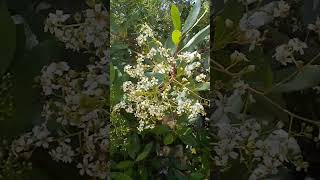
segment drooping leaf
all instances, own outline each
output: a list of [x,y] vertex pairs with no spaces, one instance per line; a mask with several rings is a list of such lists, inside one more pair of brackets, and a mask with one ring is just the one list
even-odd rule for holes
[[192,132],[192,129],[187,127],[183,127],[179,129],[178,128],[177,134],[178,134],[181,141],[185,144],[190,146],[194,146],[193,147],[197,145],[197,142]]
[[15,50],[16,44],[16,28],[11,17],[6,4],[4,0],[0,1],[0,38],[1,42],[0,43],[0,76],[5,72],[9,66],[11,61],[13,58]]
[[[252,86],[256,88],[263,88],[263,89],[271,87],[273,82],[273,74],[270,63],[272,60],[270,57],[265,55],[265,53],[262,48],[255,48],[254,50],[247,54],[247,56],[250,62],[250,64],[255,65],[254,71],[248,73],[244,75],[244,79]],[[245,69],[243,70],[245,71],[249,71],[249,68]]]
[[31,128],[33,124],[39,122],[41,117],[40,90],[34,86],[35,82],[35,78],[41,74],[41,70],[43,66],[49,64],[52,60],[60,57],[61,53],[61,47],[54,41],[47,40],[41,43],[30,51],[21,56],[17,61],[13,63],[12,67],[12,71],[14,75],[13,82],[13,90],[12,90],[16,113],[14,115],[13,119],[8,120],[1,123],[1,129],[0,134],[3,134],[9,137],[13,137]]
[[294,77],[293,78],[293,79],[277,87],[272,91],[276,92],[284,92],[297,91],[309,88],[314,86],[320,83],[320,65],[312,65],[306,67]]
[[153,146],[153,145],[152,141],[151,143],[148,143],[145,147],[142,153],[140,153],[136,159],[136,161],[140,161],[145,159],[149,154],[150,153]]
[[177,6],[173,4],[171,7],[171,17],[174,27],[175,30],[177,30],[181,31],[181,21],[180,14],[179,10]]
[[198,32],[194,37],[190,39],[186,45],[182,48],[182,52],[184,50],[191,50],[193,48],[199,43],[205,39],[205,37],[209,35],[210,31],[210,25],[207,26]]
[[129,160],[124,160],[126,161],[122,161],[118,163],[115,167],[115,168],[120,169],[125,169],[133,166],[134,164],[134,162]]
[[116,73],[114,66],[111,62],[110,64],[110,68],[109,66],[110,74],[110,83],[112,84],[113,83],[115,79]]
[[137,156],[136,155],[140,150],[140,140],[138,135],[136,134],[132,134],[134,135],[129,136],[128,141],[129,142],[128,147],[128,152],[129,156],[133,159]]
[[195,2],[185,22],[182,28],[182,33],[184,33],[188,31],[194,24],[196,22],[201,9],[201,1],[199,0],[195,0]]

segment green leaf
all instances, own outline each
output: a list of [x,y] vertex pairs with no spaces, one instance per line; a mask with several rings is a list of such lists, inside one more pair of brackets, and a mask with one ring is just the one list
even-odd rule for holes
[[133,166],[134,164],[134,162],[133,161],[125,160],[127,161],[122,161],[118,163],[115,167],[117,169],[126,169]]
[[307,66],[293,78],[293,79],[286,83],[279,86],[272,91],[276,92],[284,92],[297,91],[309,88],[314,86],[320,83],[320,65],[310,65],[312,66]]
[[140,148],[140,140],[138,135],[136,134],[132,134],[134,135],[129,136],[128,140],[129,144],[128,145],[128,152],[129,156],[133,159],[135,158],[137,153],[139,152]]
[[138,170],[140,175],[140,179],[143,180],[148,180],[149,178],[149,173],[150,171],[144,166],[140,166]]
[[4,0],[0,1],[0,37],[1,41],[0,46],[0,76],[4,73],[5,73],[10,64],[11,60],[13,59],[16,46],[16,28],[11,17],[6,4]]
[[195,180],[204,179],[204,178],[203,174],[195,172],[191,174],[190,179],[191,180]]
[[173,4],[171,7],[171,17],[174,27],[175,30],[179,30],[180,32],[181,28],[181,23],[180,14],[179,10],[177,6]]
[[206,91],[210,89],[210,82],[205,82],[203,83],[202,83],[199,85],[200,86],[195,89],[197,91]]
[[116,180],[132,180],[132,178],[126,174],[125,173],[115,172],[111,172],[111,179]]
[[170,132],[170,128],[166,125],[161,124],[161,125],[156,126],[153,130],[152,132],[153,132],[157,135],[162,135],[166,134]]
[[185,22],[182,28],[182,32],[184,33],[188,31],[193,26],[197,20],[197,18],[200,12],[201,8],[201,1],[199,0],[195,0],[195,2]]
[[215,25],[214,32],[215,30],[214,37],[214,50],[219,50],[224,48],[227,44],[231,42],[236,38],[235,36],[235,32],[239,30],[236,28],[228,29],[225,25],[225,21],[222,16],[217,16],[214,23]]
[[174,43],[173,44],[172,36],[172,32],[166,40],[165,44],[165,48],[169,49],[171,53],[172,56],[176,50],[176,47]]
[[54,59],[60,59],[61,54],[61,50],[58,44],[54,41],[47,40],[39,44],[29,52],[24,54],[12,64],[12,71],[14,75],[13,82],[13,87],[12,91],[13,95],[13,100],[15,104],[15,113],[13,118],[7,121],[1,122],[0,126],[1,128],[0,135],[5,135],[9,137],[13,137],[18,135],[32,127],[32,124],[40,121],[41,117],[41,113],[40,92],[39,88],[34,87],[35,81],[34,79],[41,74],[41,70],[43,66],[48,64]]
[[203,40],[204,40],[205,37],[209,35],[210,31],[210,25],[207,26],[198,32],[195,36],[191,38],[188,42],[182,49],[182,51],[185,50],[191,50],[193,48],[199,43]]
[[115,79],[116,73],[114,66],[111,62],[110,64],[110,83],[112,84],[113,83]]
[[[250,85],[256,88],[261,89],[266,89],[272,86],[273,82],[273,72],[271,68],[270,61],[271,63],[273,59],[269,58],[271,57],[266,55],[262,48],[255,48],[254,50],[250,52],[247,56],[250,61],[250,65],[255,65],[255,70],[251,72],[247,72],[243,77],[249,84]],[[249,68],[246,68],[242,70],[242,72],[249,71]]]
[[153,146],[153,145],[152,141],[151,143],[148,143],[145,147],[142,153],[139,154],[136,160],[136,161],[140,161],[145,159],[149,154],[150,153]]
[[[223,8],[223,12],[222,15],[224,20],[228,18],[228,19],[232,20],[235,24],[239,24],[238,23],[242,17],[245,11],[245,7],[242,3],[241,1],[235,0],[228,0],[225,4]],[[221,10],[216,10],[219,11]],[[235,8],[236,7],[238,8]]]
[[179,44],[181,39],[182,33],[178,30],[174,30],[172,33],[172,42],[175,44],[176,48]]
[[197,142],[194,136],[193,137],[192,129],[187,127],[183,127],[179,129],[178,130],[177,134],[179,134],[179,137],[182,142],[187,145],[192,146],[197,146]]
[[165,78],[163,74],[159,73],[150,72],[146,72],[145,75],[145,76],[150,77],[150,78],[155,77],[160,83],[164,81],[164,77]]
[[170,132],[164,139],[164,144],[167,145],[172,144],[174,140],[174,138],[172,134]]

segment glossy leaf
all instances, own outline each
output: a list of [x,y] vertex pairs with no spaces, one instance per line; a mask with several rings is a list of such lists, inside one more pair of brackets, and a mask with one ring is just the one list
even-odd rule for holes
[[178,30],[174,30],[172,33],[172,40],[176,47],[177,46],[178,46],[181,40],[182,33]]
[[131,135],[128,139],[129,144],[128,145],[128,152],[129,156],[133,159],[135,158],[137,153],[139,152],[140,148],[140,140],[138,135],[136,134]]
[[210,31],[210,25],[207,26],[198,32],[195,36],[191,38],[188,42],[182,49],[182,51],[185,50],[189,50],[193,48],[199,43],[205,39],[205,37],[209,35]]
[[150,153],[153,146],[153,145],[152,141],[151,143],[148,143],[145,147],[142,153],[139,154],[136,160],[136,161],[140,161],[145,159],[149,154]]
[[179,30],[180,32],[181,28],[181,21],[180,14],[179,10],[177,6],[173,4],[171,7],[171,17],[174,27],[175,30]]
[[197,145],[197,142],[195,138],[192,133],[192,129],[187,127],[184,127],[180,129],[179,128],[178,132],[180,140],[185,144],[190,146],[194,146],[193,147]]
[[125,169],[133,166],[134,164],[134,162],[133,161],[125,160],[127,161],[122,161],[118,163],[115,167],[115,168],[120,169]]
[[116,72],[113,64],[111,62],[110,64],[110,68],[109,66],[110,74],[110,80],[111,82],[109,83],[113,83],[115,79],[116,75]]
[[116,172],[112,172],[111,175],[111,179],[116,180],[132,180],[132,178],[126,174],[124,173]]
[[195,2],[185,22],[182,28],[182,32],[184,33],[188,31],[195,23],[196,22],[201,9],[201,1],[199,0],[195,0]]
[[272,91],[276,92],[285,92],[296,91],[306,89],[314,86],[320,83],[320,65],[311,65],[313,66],[308,66],[306,67],[300,72],[291,80],[279,86]]
[[164,144],[167,145],[172,144],[174,140],[174,138],[172,134],[170,132],[169,134],[165,136],[164,140]]

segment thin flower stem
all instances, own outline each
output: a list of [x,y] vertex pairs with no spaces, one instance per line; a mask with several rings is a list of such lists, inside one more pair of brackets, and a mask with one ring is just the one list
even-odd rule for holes
[[263,94],[267,94],[271,92],[277,87],[278,87],[284,83],[288,81],[298,74],[299,72],[303,71],[306,67],[310,65],[320,57],[320,53],[319,53],[314,57],[305,65],[296,71],[291,74],[281,81],[272,87]]
[[209,102],[210,102],[210,100],[202,97],[193,91],[191,90],[181,83],[174,78],[172,79],[181,86],[187,89],[187,90],[201,99],[206,101]]
[[[279,109],[291,116],[293,117],[317,126],[320,127],[320,122],[303,117],[292,112],[284,108],[280,105],[275,102],[265,95],[270,91],[270,89],[267,93],[265,92],[261,92],[251,87],[248,87],[247,89],[252,92],[256,94],[261,96],[274,106]],[[232,73],[225,69],[222,65],[217,62],[213,60],[212,61],[213,63],[220,68],[219,71],[232,76],[235,73]],[[304,66],[300,69],[302,70],[307,66],[311,64],[320,57],[320,53],[317,54],[317,55]],[[297,71],[293,73],[288,77],[284,80],[277,84],[276,86],[279,86],[281,82],[282,83],[287,81],[287,79],[291,79],[295,74],[299,72],[300,71]],[[275,87],[271,88],[272,89]]]
[[284,108],[280,105],[275,102],[268,97],[262,92],[256,90],[250,87],[248,87],[248,90],[263,97],[266,100],[274,106],[279,109],[291,116],[298,119],[302,120],[311,124],[313,124],[320,127],[320,123],[317,121],[306,118],[296,114]]
[[290,137],[292,133],[292,128],[293,118],[294,117],[290,116],[290,121],[289,128],[288,132],[289,136]]

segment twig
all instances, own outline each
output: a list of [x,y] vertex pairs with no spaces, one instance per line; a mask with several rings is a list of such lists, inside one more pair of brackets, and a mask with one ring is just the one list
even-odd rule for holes
[[280,105],[275,102],[268,97],[262,92],[256,90],[250,87],[248,87],[248,90],[263,97],[266,100],[274,106],[279,109],[291,116],[298,119],[302,120],[311,124],[313,124],[320,127],[320,122],[309,119],[296,114],[284,108]]

